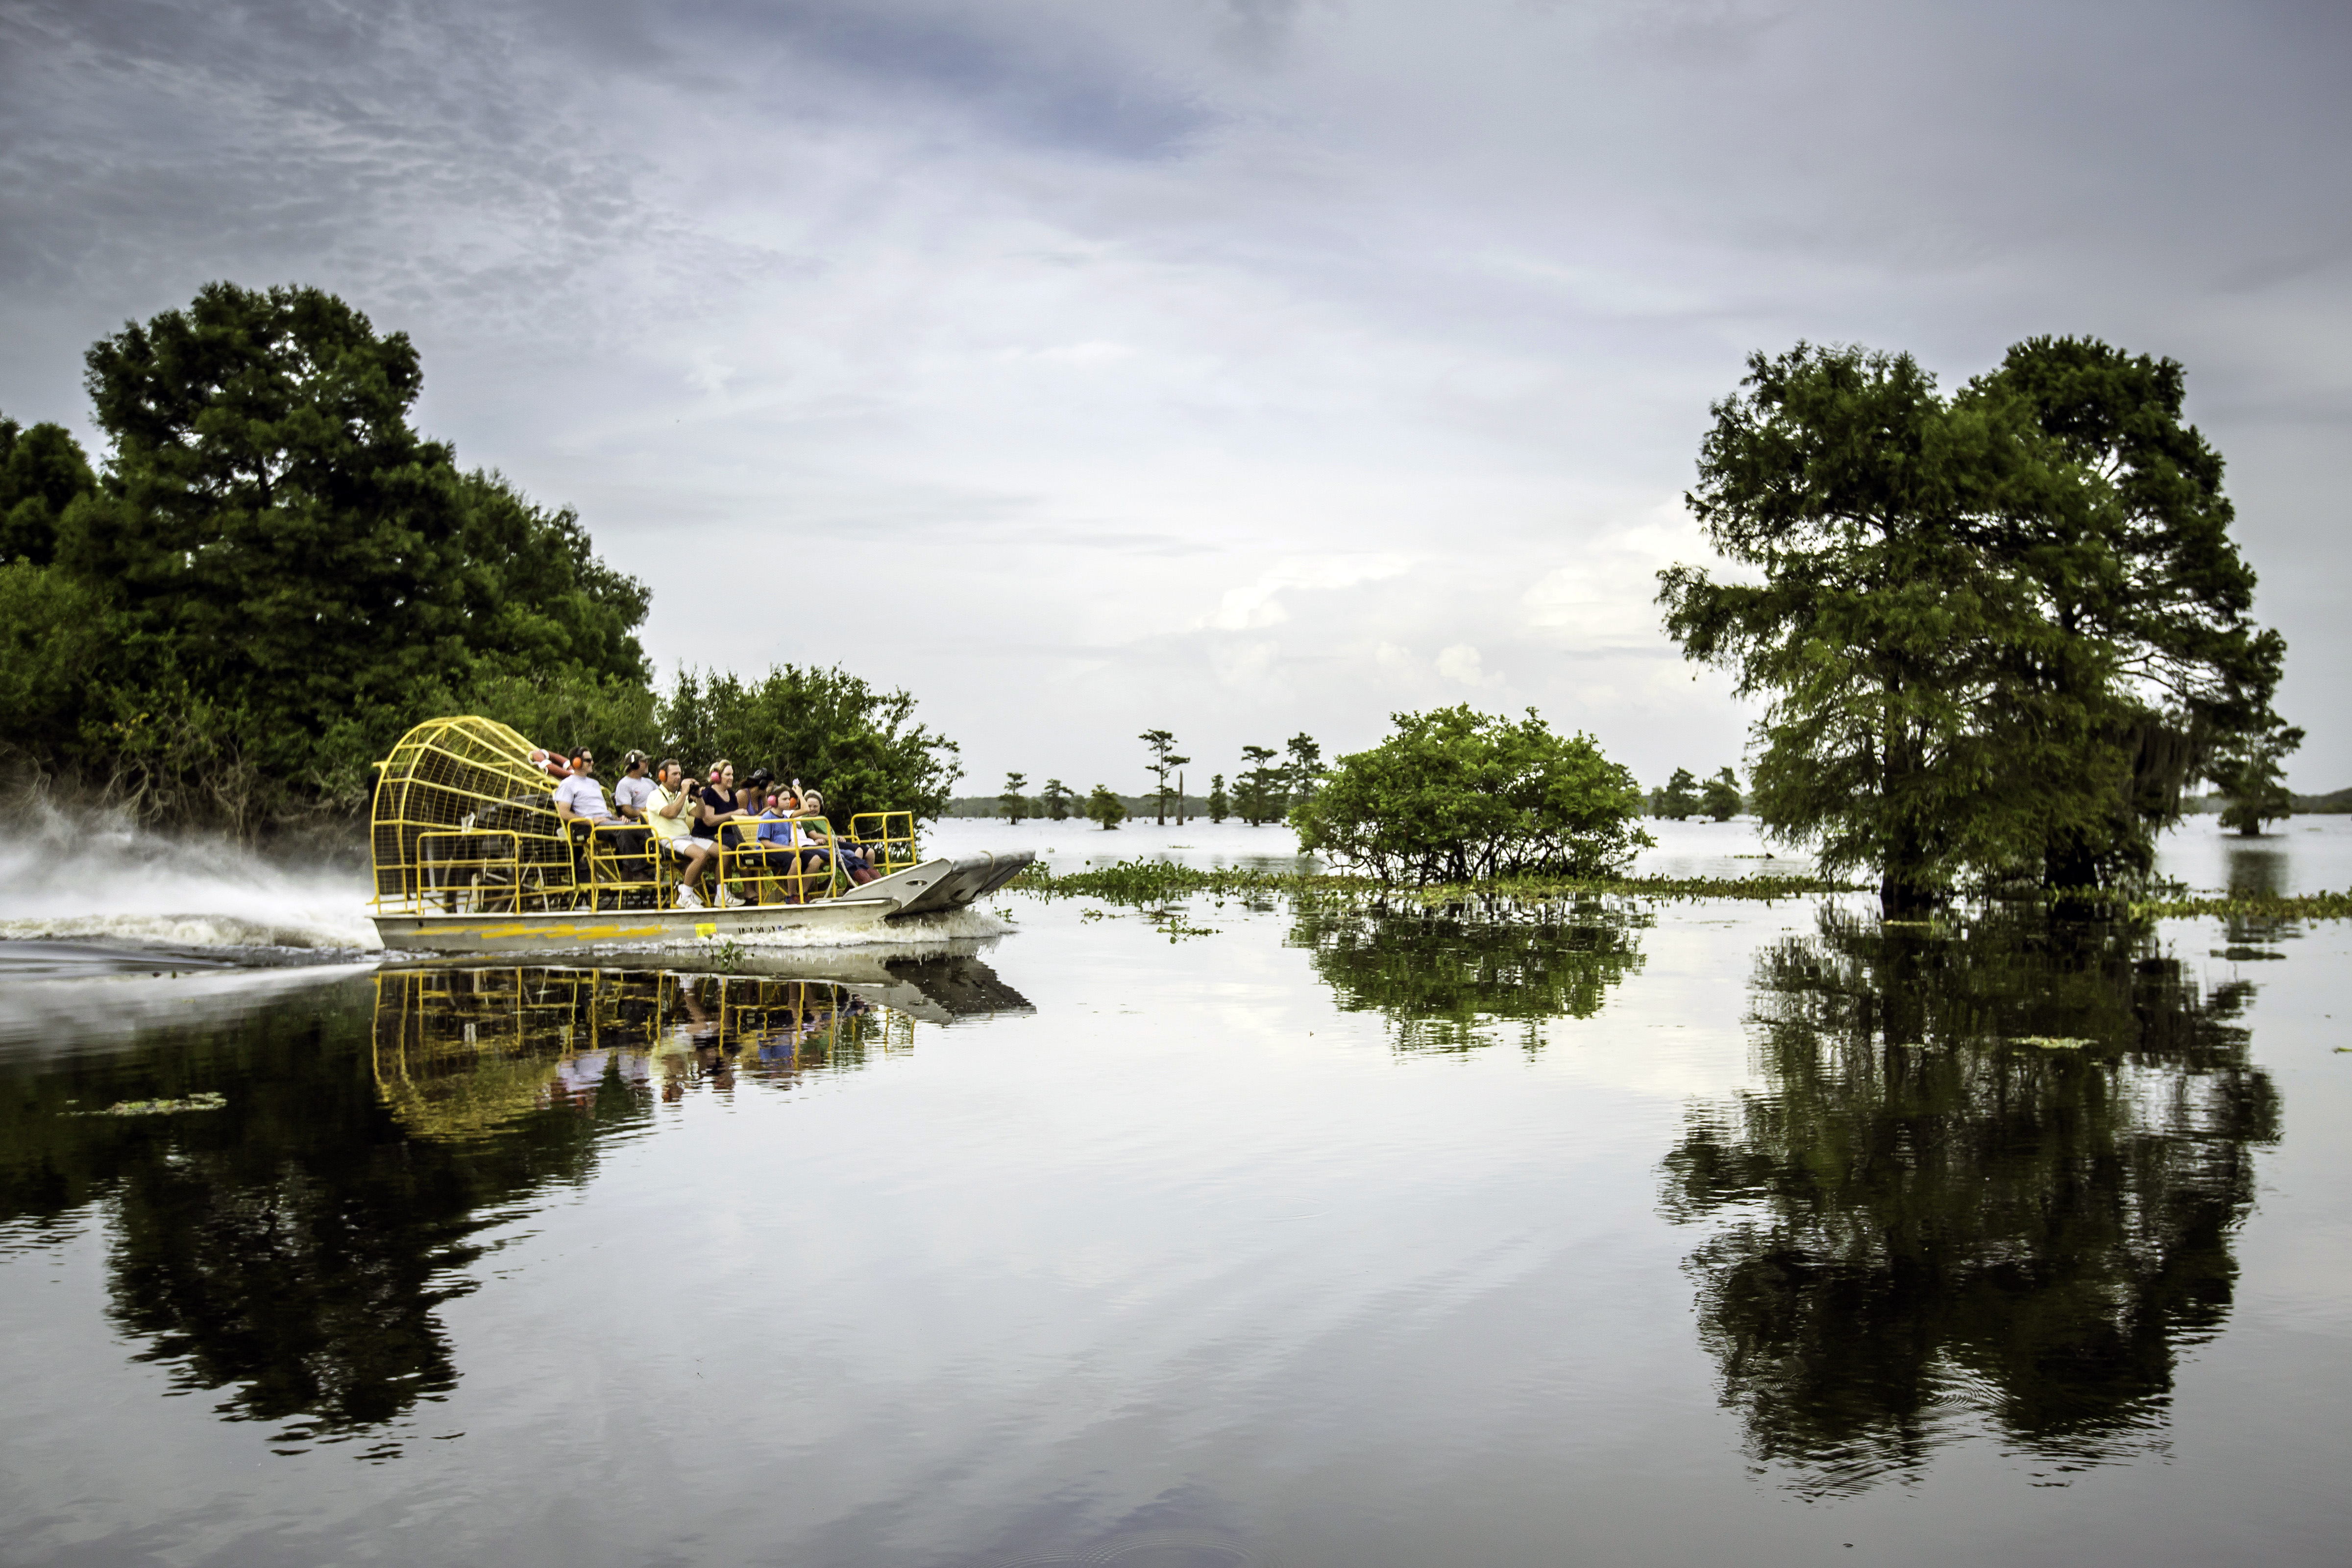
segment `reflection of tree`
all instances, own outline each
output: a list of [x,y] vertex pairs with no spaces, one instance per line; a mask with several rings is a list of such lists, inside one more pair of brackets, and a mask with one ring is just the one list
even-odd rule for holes
[[1289,943],[1310,951],[1312,965],[1343,1011],[1376,1011],[1387,1016],[1400,1048],[1461,1051],[1494,1042],[1493,1024],[1517,1025],[1522,1043],[1531,1049],[1541,1045],[1543,1022],[1559,1016],[1587,1017],[1600,1010],[1608,990],[1642,964],[1634,932],[1653,917],[1599,900],[1521,905],[1498,899],[1426,909],[1356,902],[1302,903]]
[[[2227,889],[2231,899],[2275,900],[2287,895],[2291,880],[2287,855],[2276,847],[2233,845],[2224,846]],[[2223,922],[2224,947],[2210,955],[2239,962],[2284,958],[2275,944],[2300,935],[2297,921],[2252,913],[2241,910],[2229,912]]]
[[[750,1059],[789,1034],[792,1071],[855,1066],[870,1044],[888,1050],[902,1037],[836,984],[508,967],[393,971],[225,1021],[149,1035],[119,1055],[37,1063],[0,1082],[0,1221],[25,1237],[73,1234],[68,1216],[100,1204],[112,1221],[110,1319],[143,1344],[139,1359],[170,1363],[178,1388],[226,1391],[222,1412],[233,1419],[286,1423],[288,1439],[358,1440],[454,1387],[458,1374],[437,1309],[467,1289],[480,1229],[544,1184],[584,1181],[604,1135],[652,1114],[646,1079],[623,1069],[683,1030],[682,990],[694,985],[717,1021],[714,1053]],[[121,1100],[182,1098],[200,1089],[222,1094],[222,1110],[137,1118],[88,1113]]]
[[2090,1462],[2151,1440],[2179,1347],[2216,1331],[2227,1312],[2235,1269],[2227,1237],[2253,1198],[2252,1145],[2276,1138],[2278,1108],[2270,1079],[2248,1061],[2242,985],[2203,998],[2142,931],[1989,920],[1943,935],[1826,915],[1818,939],[1787,941],[1762,954],[1753,984],[1766,1091],[1696,1110],[1666,1165],[1665,1209],[1677,1221],[1720,1215],[1725,1226],[1693,1256],[1704,1342],[1722,1363],[1725,1402],[1742,1412],[1753,1457],[1796,1467],[1807,1489],[1843,1491],[1921,1463],[1942,1426],[1967,1414],[2058,1464]]
[[[484,1210],[551,1179],[576,1179],[587,1170],[594,1130],[574,1118],[545,1116],[515,1124],[499,1138],[460,1146],[413,1142],[387,1112],[370,1068],[371,990],[363,983],[304,994],[299,1004],[205,1026],[148,1036],[121,1056],[53,1063],[13,1084],[0,1118],[0,1217],[60,1217],[92,1201],[106,1202],[112,1222],[110,1318],[146,1344],[139,1359],[172,1363],[179,1387],[229,1390],[223,1410],[234,1418],[293,1423],[289,1436],[355,1436],[449,1389],[457,1374],[435,1310],[456,1292]],[[222,1092],[224,1109],[137,1119],[74,1113],[127,1099],[182,1095],[199,1088]]]

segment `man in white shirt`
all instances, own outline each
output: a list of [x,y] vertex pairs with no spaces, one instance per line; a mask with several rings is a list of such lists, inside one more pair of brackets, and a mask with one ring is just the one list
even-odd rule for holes
[[646,808],[655,790],[655,782],[648,776],[645,753],[632,749],[625,758],[625,773],[614,787],[613,796],[614,807],[622,816],[633,822],[643,823],[646,819]]
[[625,820],[607,810],[604,790],[593,777],[594,757],[584,747],[570,752],[571,774],[556,786],[553,795],[557,815],[563,822],[617,823]]

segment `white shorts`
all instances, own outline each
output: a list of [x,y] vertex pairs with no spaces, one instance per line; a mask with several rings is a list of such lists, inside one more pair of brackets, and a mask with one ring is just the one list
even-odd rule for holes
[[658,841],[672,854],[680,859],[688,859],[702,850],[715,849],[716,846],[712,841],[694,838],[677,838],[674,837]]

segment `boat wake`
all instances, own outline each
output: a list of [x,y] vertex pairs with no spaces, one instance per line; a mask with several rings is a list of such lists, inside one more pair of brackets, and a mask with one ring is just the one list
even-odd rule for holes
[[68,812],[37,800],[0,834],[0,941],[87,944],[184,954],[204,953],[231,962],[270,965],[348,958],[380,945],[364,910],[367,878],[358,868],[288,865],[220,838],[166,837],[103,815]]

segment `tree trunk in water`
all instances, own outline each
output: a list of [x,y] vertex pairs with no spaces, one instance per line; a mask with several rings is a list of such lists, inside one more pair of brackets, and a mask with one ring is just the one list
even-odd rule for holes
[[1901,874],[1896,868],[1890,867],[1883,873],[1880,890],[1883,919],[1920,919],[1929,913],[1935,905],[1935,889],[1920,885]]

